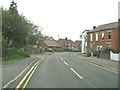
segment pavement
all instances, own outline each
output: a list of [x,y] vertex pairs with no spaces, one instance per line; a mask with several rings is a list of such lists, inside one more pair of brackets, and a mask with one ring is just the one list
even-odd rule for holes
[[95,64],[100,66],[105,67],[118,72],[119,71],[120,71],[118,68],[118,65],[120,62],[111,60],[109,59],[100,58],[94,57],[87,57],[86,54],[78,53],[77,52],[77,56],[82,60],[84,60]]

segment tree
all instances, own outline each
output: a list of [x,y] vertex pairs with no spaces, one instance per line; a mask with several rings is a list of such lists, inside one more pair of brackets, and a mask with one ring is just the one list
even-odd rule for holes
[[37,45],[38,48],[41,47],[41,43],[42,43],[44,39],[42,34],[40,30],[39,31],[39,26],[34,25],[32,26],[33,28],[31,33],[29,33],[27,40],[28,45],[34,46],[32,45]]
[[2,49],[6,51],[4,52],[7,53],[7,49],[9,49],[9,51],[12,49],[18,50],[18,52],[21,48],[25,48],[29,45],[34,46],[32,45],[37,45],[38,47],[38,48],[42,46],[42,42],[47,39],[52,40],[53,40],[53,37],[45,36],[44,36],[39,28],[39,26],[35,25],[31,21],[27,20],[27,19],[24,15],[20,15],[17,9],[17,2],[16,4],[13,0],[10,5],[9,10],[3,8],[2,6],[1,10],[2,8],[2,37],[3,35],[2,40]]
[[18,4],[13,1],[15,0],[13,0],[10,5],[9,10],[12,14],[18,14],[17,5]]
[[21,48],[24,47],[25,43],[26,45],[26,39],[28,35],[29,32],[32,31],[32,26],[30,22],[30,21],[27,20],[23,15],[19,15],[18,12],[17,8],[17,4],[13,1],[12,3],[11,1],[11,4],[9,8],[9,10],[6,10],[2,9],[2,15],[3,13],[2,17],[3,21],[3,27],[2,25],[3,30],[3,34],[4,38],[5,39],[7,40],[7,44],[11,47]]

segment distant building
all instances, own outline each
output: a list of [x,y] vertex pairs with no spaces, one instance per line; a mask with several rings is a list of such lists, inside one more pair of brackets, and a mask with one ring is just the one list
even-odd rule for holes
[[88,43],[88,49],[89,53],[91,51],[89,50],[98,51],[98,48],[100,50],[106,48],[106,47],[110,47],[116,50],[120,49],[120,42],[119,44],[120,40],[119,37],[120,39],[120,30],[118,28],[118,22],[114,22],[112,23],[104,24],[92,29],[93,30],[91,30],[87,32],[88,36],[88,41],[87,39]]
[[78,40],[77,40],[75,42],[75,48],[79,50],[81,53],[82,41]]
[[60,46],[61,44],[61,48],[64,50],[65,49],[69,49],[70,51],[73,47],[74,49],[74,42],[71,40],[66,38],[64,39],[59,39],[58,42]]
[[90,30],[86,30],[82,32],[82,48],[81,52],[83,53],[87,53],[87,32]]
[[44,48],[49,48],[55,51],[57,51],[61,49],[61,47],[56,40],[45,40],[43,43]]

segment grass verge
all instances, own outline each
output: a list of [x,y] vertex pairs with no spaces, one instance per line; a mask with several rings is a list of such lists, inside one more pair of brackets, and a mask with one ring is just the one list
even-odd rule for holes
[[13,55],[3,59],[0,61],[0,64],[9,64],[19,60],[25,57],[22,56],[20,55],[15,54],[17,55]]

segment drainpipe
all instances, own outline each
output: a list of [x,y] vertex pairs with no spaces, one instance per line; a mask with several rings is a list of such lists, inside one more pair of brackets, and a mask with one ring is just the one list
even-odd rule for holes
[[99,48],[101,47],[98,47],[97,58],[99,58],[100,51]]

